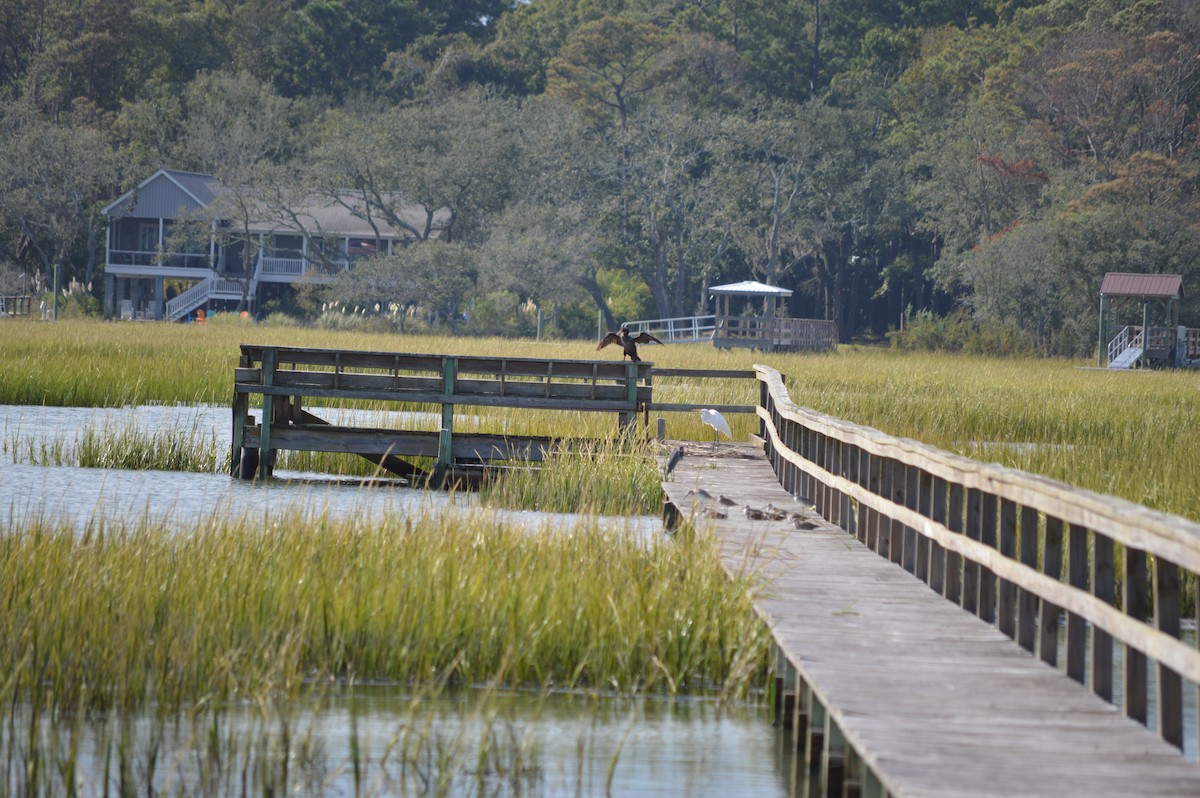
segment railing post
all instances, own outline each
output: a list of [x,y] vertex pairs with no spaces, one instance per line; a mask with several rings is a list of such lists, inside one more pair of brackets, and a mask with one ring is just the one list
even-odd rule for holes
[[[963,566],[962,597],[962,606],[964,610],[977,613],[979,605],[980,565],[969,559],[964,559]],[[976,488],[968,488],[966,499],[966,514],[965,533],[968,538],[976,541],[980,541],[983,510],[982,492]]]
[[[1124,553],[1124,579],[1122,587],[1122,603],[1125,614],[1140,621],[1147,621],[1149,598],[1147,571],[1147,557],[1144,551],[1126,546]],[[1124,714],[1146,725],[1148,714],[1147,658],[1145,654],[1130,645],[1124,644]]]
[[[936,541],[930,540],[930,557],[928,575],[928,583],[931,589],[944,596],[945,592],[946,549]],[[943,478],[934,476],[932,479],[930,517],[936,523],[945,526],[947,521],[948,487],[946,482]]]
[[441,409],[441,424],[439,430],[439,436],[438,457],[436,467],[443,476],[453,463],[453,417],[454,405],[448,400],[455,394],[456,384],[457,359],[451,356],[443,357],[442,378],[442,391],[443,397]]
[[[996,576],[989,568],[980,567],[979,576],[979,592],[978,613],[979,617],[990,622],[996,622]],[[980,540],[983,544],[997,549],[998,509],[998,496],[989,492],[982,492],[982,515],[980,529]]]
[[[918,575],[917,560],[920,536],[914,527],[903,526],[903,567],[912,574]],[[917,511],[919,507],[919,497],[921,473],[919,468],[914,465],[905,467],[905,493],[904,504],[907,509]]]
[[[1036,647],[1038,596],[1030,590],[1019,590],[1017,615],[1017,638],[1019,645],[1032,653]],[[1038,563],[1038,537],[1039,513],[1033,508],[1022,506],[1020,516],[1020,551],[1021,563],[1036,571]]]
[[[1088,590],[1088,534],[1086,528],[1076,524],[1070,524],[1068,530],[1068,581],[1072,587],[1084,591]],[[1067,620],[1066,651],[1066,673],[1081,684],[1085,683],[1086,662],[1085,658],[1086,630],[1084,619],[1070,611]]]
[[[1179,640],[1180,634],[1180,616],[1179,567],[1161,557],[1156,557],[1153,571],[1154,607],[1154,622],[1157,629]],[[1161,737],[1182,750],[1184,746],[1183,731],[1183,704],[1182,681],[1179,674],[1166,666],[1157,664],[1157,689],[1158,729]]]
[[[271,443],[271,430],[274,420],[274,398],[272,394],[265,392],[263,398],[258,473],[260,479],[265,479],[271,476],[272,470]],[[264,387],[273,386],[275,369],[277,364],[277,350],[272,347],[265,347],[262,353],[262,383]]]
[[[945,558],[944,595],[946,599],[956,604],[962,604],[963,567],[963,558],[956,552],[947,551]],[[962,534],[964,527],[964,487],[956,482],[950,484],[947,499],[947,526],[950,532]]]
[[[1052,666],[1057,666],[1057,656],[1060,608],[1045,599],[1040,599],[1039,623],[1040,631],[1037,647],[1039,659]],[[1063,547],[1063,520],[1053,516],[1047,516],[1045,525],[1042,572],[1058,581],[1062,581]]]
[[[1000,512],[998,548],[1004,558],[1015,561],[1017,554],[1017,504],[1009,499],[1001,499],[1000,504]],[[1016,637],[1016,586],[1007,580],[999,579],[997,621],[998,629],[1011,638]]]
[[[1092,550],[1091,590],[1094,596],[1111,605],[1115,604],[1115,579],[1114,546],[1112,539],[1102,534],[1093,533]],[[1111,635],[1103,630],[1092,626],[1092,690],[1109,702],[1113,702],[1113,643]]]

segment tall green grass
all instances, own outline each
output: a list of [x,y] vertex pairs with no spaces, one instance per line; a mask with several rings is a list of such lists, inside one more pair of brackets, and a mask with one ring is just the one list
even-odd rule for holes
[[81,536],[72,529],[38,525],[6,530],[0,540],[0,658],[10,664],[0,685],[0,706],[26,699],[36,711],[130,711],[152,705],[166,711],[280,692],[290,695],[313,680],[525,684],[630,692],[714,687],[730,695],[744,694],[761,674],[769,638],[749,603],[759,587],[755,574],[727,578],[711,540],[681,534],[673,545],[655,545],[629,533],[606,532],[585,521],[568,530],[515,528],[485,510],[389,517],[383,524],[300,516],[272,520],[210,521],[179,535],[137,521],[125,528],[96,527]]

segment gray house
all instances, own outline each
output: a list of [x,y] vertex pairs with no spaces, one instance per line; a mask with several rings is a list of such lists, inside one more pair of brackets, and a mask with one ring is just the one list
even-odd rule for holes
[[[245,300],[251,313],[301,281],[326,282],[361,258],[390,253],[412,239],[437,237],[450,219],[448,209],[431,210],[393,195],[368,201],[350,191],[333,198],[305,199],[284,206],[247,198],[244,192],[226,191],[212,175],[161,169],[103,209],[108,221],[104,290],[105,317],[176,321],[200,310],[234,309]],[[243,210],[241,221],[232,218],[234,209]]]

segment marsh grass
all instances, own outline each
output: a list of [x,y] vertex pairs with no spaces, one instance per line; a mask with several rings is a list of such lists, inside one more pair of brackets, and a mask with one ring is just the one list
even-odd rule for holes
[[84,467],[163,470],[201,472],[228,471],[230,456],[226,446],[219,446],[216,436],[212,431],[202,431],[194,424],[190,427],[167,427],[155,430],[146,430],[131,424],[115,429],[100,429],[92,425],[86,426],[80,437],[78,452],[78,465]]
[[0,657],[13,664],[0,701],[27,699],[38,712],[132,710],[152,704],[166,711],[279,691],[289,695],[310,679],[554,685],[630,692],[715,686],[731,694],[744,694],[760,669],[769,639],[749,604],[758,586],[753,575],[727,579],[710,540],[680,535],[675,545],[653,545],[634,535],[601,531],[587,520],[568,530],[513,528],[483,509],[465,513],[442,510],[367,525],[323,516],[282,518],[264,527],[260,521],[214,521],[177,535],[144,523],[132,529],[96,526],[80,537],[73,529],[34,525],[0,535],[0,600],[7,609],[0,617]]
[[624,439],[581,441],[552,455],[541,465],[509,467],[492,473],[481,489],[481,500],[504,507],[552,512],[591,513],[610,515],[637,515],[658,514],[662,508],[663,497],[659,467],[657,463],[658,444],[627,435]]
[[[1091,362],[1042,359],[998,359],[846,346],[831,354],[767,353],[735,350],[719,351],[703,343],[652,348],[655,365],[680,368],[747,369],[760,362],[782,371],[794,401],[824,413],[974,457],[991,460],[1200,520],[1200,492],[1193,488],[1194,475],[1200,472],[1200,374],[1190,370],[1119,373],[1087,368]],[[227,403],[240,342],[356,349],[591,359],[597,356],[593,342],[383,335],[247,324],[231,318],[202,326],[72,321],[54,323],[6,320],[0,346],[0,403],[108,406],[154,402]],[[611,415],[480,410],[459,425],[462,429],[522,434],[612,438],[618,434]],[[705,404],[755,404],[758,389],[753,381],[663,379],[654,384],[657,401]],[[709,440],[713,433],[692,413],[664,413],[669,438]],[[736,440],[758,430],[756,416],[729,415]],[[45,462],[61,455],[54,450],[37,453]]]
[[[82,782],[127,795],[151,789],[170,794],[323,794],[351,771],[355,794],[534,794],[540,767],[536,747],[487,707],[490,691],[507,686],[625,694],[715,691],[720,701],[762,691],[770,637],[750,604],[763,585],[757,574],[725,575],[712,541],[686,528],[671,546],[623,532],[603,532],[587,519],[568,529],[511,527],[484,509],[393,516],[369,524],[309,514],[287,515],[265,526],[258,520],[210,520],[179,534],[143,521],[124,526],[94,524],[84,533],[35,521],[0,536],[0,657],[11,664],[0,680],[0,786],[24,795],[74,794]],[[365,682],[408,685],[412,695],[391,739],[373,752],[359,741],[353,719],[348,754],[331,757],[320,733],[298,718],[342,686]],[[435,724],[429,708],[443,690],[474,685],[484,732],[474,740]]]

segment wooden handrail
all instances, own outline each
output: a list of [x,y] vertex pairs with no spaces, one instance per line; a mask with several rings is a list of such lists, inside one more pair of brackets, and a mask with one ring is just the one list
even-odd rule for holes
[[[1147,691],[1143,656],[1157,664],[1159,734],[1177,746],[1183,746],[1181,677],[1200,685],[1200,651],[1182,642],[1179,634],[1180,570],[1189,575],[1193,586],[1200,571],[1200,523],[1021,471],[973,460],[794,405],[779,373],[767,366],[755,366],[761,384],[759,413],[768,455],[782,484],[814,503],[818,512],[929,583],[932,588],[972,609],[1049,662],[1057,663],[1058,614],[1067,614],[1067,674],[1083,682],[1084,621],[1093,625],[1093,690],[1112,701],[1112,669],[1106,647],[1112,638],[1126,645],[1125,713],[1145,723]],[[1114,543],[1125,549],[1121,606],[1112,601],[1117,581],[1112,556]],[[1062,562],[1067,549],[1075,554],[1075,562]]]

